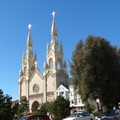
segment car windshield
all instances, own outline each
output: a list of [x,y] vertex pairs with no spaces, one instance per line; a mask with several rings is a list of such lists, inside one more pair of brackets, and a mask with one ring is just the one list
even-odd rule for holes
[[42,115],[44,116],[37,116],[41,119],[48,119],[50,118],[46,115]]
[[74,113],[69,116],[70,117],[78,117],[82,116],[82,113]]
[[120,113],[116,110],[110,110],[106,112],[107,117],[108,116],[118,114]]
[[18,120],[28,120],[28,117],[23,117]]

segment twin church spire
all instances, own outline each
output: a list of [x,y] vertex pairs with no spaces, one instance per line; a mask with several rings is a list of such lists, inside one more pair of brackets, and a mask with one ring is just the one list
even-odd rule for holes
[[55,19],[55,12],[52,13],[53,17],[53,20],[51,29],[51,33],[52,37],[56,37],[55,36],[57,37],[58,33],[56,26]]
[[34,70],[38,68],[37,57],[36,53],[33,52],[32,48],[33,42],[32,42],[31,27],[33,25],[29,24],[28,27],[28,33],[26,45],[27,49],[25,55],[23,53],[22,58],[22,67],[20,71],[20,76],[26,78],[26,79],[29,78],[34,71]]
[[[63,55],[63,49],[62,42],[59,46],[58,37],[58,33],[55,20],[55,12],[52,13],[53,18],[51,30],[51,43],[47,45],[46,62],[44,64],[45,71],[51,70],[56,73],[57,71],[58,73],[58,69],[61,70],[65,71],[66,73],[66,62],[64,62]],[[22,76],[27,75],[28,77],[29,78],[33,71],[38,68],[37,63],[37,55],[35,54],[34,53],[32,49],[33,42],[32,41],[31,29],[32,25],[30,23],[28,26],[28,35],[26,44],[27,46],[26,55],[23,55],[22,64],[22,68],[20,74]]]
[[55,12],[52,13],[53,18],[51,30],[51,40],[50,44],[47,45],[47,60],[48,61],[44,62],[44,67],[46,72],[47,71],[51,70],[55,73],[59,72],[59,70],[63,70],[66,74],[67,73],[66,69],[67,65],[66,67],[66,62],[64,62],[63,53],[64,55],[63,50],[62,42],[59,46],[58,37],[58,33],[55,20]]

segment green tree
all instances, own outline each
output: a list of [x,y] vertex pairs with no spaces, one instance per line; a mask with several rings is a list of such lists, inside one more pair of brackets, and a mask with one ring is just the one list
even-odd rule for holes
[[19,104],[18,100],[12,107],[14,120],[18,119],[17,118],[18,110]]
[[17,113],[18,118],[20,118],[21,117],[29,111],[28,101],[26,97],[23,97],[19,102]]
[[57,120],[62,120],[60,119],[64,118],[69,115],[70,110],[69,105],[70,107],[70,103],[69,100],[64,99],[64,97],[60,96],[59,96],[56,98],[57,99],[51,102],[43,103],[39,111],[40,111],[40,113],[46,114],[47,112],[51,115],[52,119]]
[[39,112],[42,114],[47,114],[48,110],[50,113],[49,105],[50,107],[50,102],[45,102],[47,103],[43,103],[40,108]]
[[[120,92],[119,87],[120,89],[120,74],[119,76],[120,70],[120,60],[119,49],[111,45],[110,44],[107,40],[101,37],[94,36],[90,35],[83,44],[83,40],[80,40],[76,46],[76,48],[73,53],[71,67],[71,73],[73,77],[73,81],[75,88],[81,96],[83,101],[87,101],[89,97],[89,99],[96,100],[96,98],[99,98],[102,105],[108,107],[106,108],[111,109],[115,104],[115,102],[117,102]],[[114,91],[114,95],[113,93]]]
[[95,109],[95,107],[88,102],[86,102],[85,105],[85,111],[90,112],[88,113],[92,113]]
[[50,106],[50,114],[51,112],[54,116],[54,119],[56,120],[60,120],[68,116],[70,111],[70,107],[69,109],[70,104],[69,100],[64,99],[64,97],[60,96],[58,96],[55,101],[52,102]]
[[12,120],[17,117],[18,118],[20,118],[24,113],[28,112],[28,102],[26,98],[25,96],[20,102],[18,102],[14,105],[12,105],[12,97],[11,96],[6,94],[7,95],[3,95],[3,92],[0,88],[0,120]]
[[12,97],[10,97],[10,96],[6,94],[7,95],[3,95],[3,92],[0,88],[0,120],[7,120],[5,119],[9,120],[13,120],[14,115],[13,110],[11,107],[12,105]]

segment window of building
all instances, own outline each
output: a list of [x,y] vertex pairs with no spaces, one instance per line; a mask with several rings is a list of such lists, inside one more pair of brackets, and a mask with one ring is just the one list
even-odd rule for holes
[[49,61],[50,70],[51,69],[53,69],[53,62],[52,57]]
[[57,68],[61,70],[62,68],[62,64],[61,59],[58,59],[58,61]]
[[27,75],[27,69],[25,65],[24,70],[24,75]]
[[60,94],[58,95],[63,96],[64,94],[64,92],[60,92]]
[[32,73],[33,71],[34,73],[35,68],[33,65],[31,68]]

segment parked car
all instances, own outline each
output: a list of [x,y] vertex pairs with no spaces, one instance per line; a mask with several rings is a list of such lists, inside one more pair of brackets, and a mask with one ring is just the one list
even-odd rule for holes
[[102,119],[105,120],[120,120],[120,112],[119,111],[115,109],[116,110],[110,110],[106,112],[106,116]]
[[103,115],[95,116],[95,120],[101,120],[105,118],[106,117],[103,113]]
[[119,111],[115,109],[116,110],[111,110],[107,111],[102,115],[97,116],[96,115],[95,120],[115,120],[120,119],[120,115]]
[[62,120],[94,120],[94,115],[91,114],[87,112],[76,112],[72,114],[71,115],[64,119]]
[[38,114],[34,115],[28,115],[24,116],[18,120],[51,120],[48,115],[42,114]]

